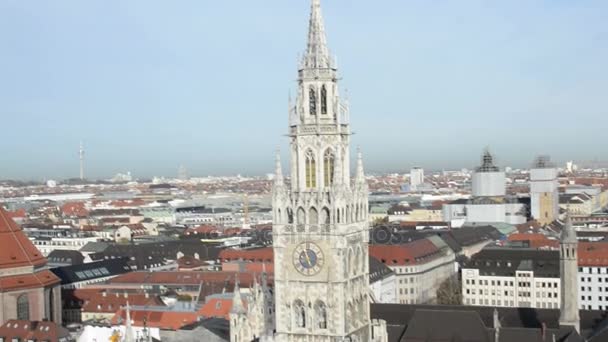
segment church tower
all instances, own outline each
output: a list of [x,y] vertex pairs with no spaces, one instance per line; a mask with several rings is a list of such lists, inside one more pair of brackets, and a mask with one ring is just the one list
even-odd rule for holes
[[575,229],[573,228],[570,216],[567,213],[566,221],[561,233],[560,246],[560,265],[561,295],[560,318],[559,320],[560,326],[567,326],[574,327],[580,333],[579,324],[580,320],[579,316],[578,299],[578,242]]
[[291,181],[288,186],[283,179],[280,160],[277,154],[275,183],[273,190],[273,231],[276,331],[274,341],[373,341],[369,304],[368,225],[368,191],[364,176],[361,154],[358,154],[355,180],[351,183],[350,170],[350,131],[348,105],[339,96],[337,67],[328,49],[319,0],[312,0],[307,47],[298,69],[298,91],[295,103],[290,103],[289,114],[290,163]]

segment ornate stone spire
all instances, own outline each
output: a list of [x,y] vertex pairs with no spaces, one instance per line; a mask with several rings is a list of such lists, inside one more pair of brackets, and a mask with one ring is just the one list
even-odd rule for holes
[[317,69],[332,68],[332,64],[328,48],[324,25],[321,10],[320,0],[312,0],[310,21],[309,26],[307,49],[302,62],[302,69]]
[[277,149],[275,157],[275,177],[274,182],[275,180],[275,186],[282,186],[284,185],[284,181],[282,171],[281,160],[280,155],[280,151]]
[[235,280],[235,284],[233,296],[233,301],[231,310],[230,314],[245,314],[246,312],[245,308],[244,308],[240,290],[239,281],[238,275],[237,275]]
[[362,154],[360,150],[358,148],[357,155],[357,166],[356,170],[355,183],[359,185],[365,183],[365,179],[363,163]]

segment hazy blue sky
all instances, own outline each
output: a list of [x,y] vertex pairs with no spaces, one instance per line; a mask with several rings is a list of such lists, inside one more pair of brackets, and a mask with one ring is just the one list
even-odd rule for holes
[[[193,175],[222,174],[261,174],[272,171],[274,149],[286,150],[287,96],[295,87],[297,57],[304,50],[309,10],[308,0],[193,0],[189,1],[133,0],[42,1],[0,0],[0,178],[62,178],[78,176],[78,141],[84,140],[87,152],[87,174],[92,177],[104,177],[129,170],[137,176],[174,175],[182,162]],[[608,159],[608,1],[524,0],[374,0],[323,0],[323,6],[330,47],[338,57],[343,89],[349,88],[354,146],[361,145],[368,170],[404,170],[415,164],[430,168],[459,168],[476,166],[482,148],[490,145],[502,165],[527,165],[537,153],[549,153],[558,161],[569,159]]]

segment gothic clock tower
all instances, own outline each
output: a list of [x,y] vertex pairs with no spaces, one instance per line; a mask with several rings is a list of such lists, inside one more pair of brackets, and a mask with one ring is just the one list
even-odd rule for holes
[[350,130],[348,104],[339,97],[337,66],[328,49],[319,0],[312,0],[312,6],[307,47],[299,67],[297,101],[289,107],[289,124],[291,185],[287,186],[283,179],[280,160],[277,154],[276,177],[273,192],[273,223],[276,333],[274,337],[276,341],[373,341],[369,305],[368,222],[368,189],[365,181],[361,154],[358,155],[355,180],[351,183],[350,170]]

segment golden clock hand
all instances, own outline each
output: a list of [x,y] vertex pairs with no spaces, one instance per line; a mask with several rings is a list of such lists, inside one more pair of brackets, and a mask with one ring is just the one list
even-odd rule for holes
[[308,250],[306,250],[304,251],[306,258],[307,262],[309,267],[312,267],[312,263],[310,258],[308,254]]

